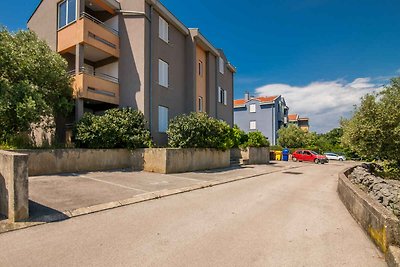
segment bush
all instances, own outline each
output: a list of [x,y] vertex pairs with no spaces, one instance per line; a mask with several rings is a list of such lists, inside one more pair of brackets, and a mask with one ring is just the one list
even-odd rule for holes
[[269,147],[270,145],[269,141],[268,140],[261,132],[257,131],[253,132],[248,133],[248,140],[244,145],[243,143],[243,147]]
[[248,140],[248,135],[236,125],[232,128],[232,134],[231,139],[232,137],[233,146],[234,148],[238,148],[245,144]]
[[282,146],[276,145],[274,146],[272,146],[270,147],[271,151],[282,151],[284,148]]
[[122,109],[113,109],[106,111],[104,115],[100,116],[96,116],[87,112],[77,124],[74,131],[75,133],[75,143],[77,147],[85,148],[98,149],[125,148],[131,149],[147,147],[151,145],[151,138],[149,130],[146,127],[146,122],[144,116],[141,112],[128,108]]
[[232,136],[232,130],[227,123],[210,117],[205,113],[190,113],[192,114],[178,116],[171,121],[167,132],[168,136],[168,146],[175,148],[212,148],[224,150],[231,148],[233,144],[231,136]]

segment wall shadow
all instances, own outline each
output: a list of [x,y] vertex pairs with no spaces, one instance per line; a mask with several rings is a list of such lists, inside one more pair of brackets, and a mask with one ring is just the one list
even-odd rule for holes
[[[8,216],[8,198],[9,196],[8,191],[6,187],[6,183],[5,179],[1,173],[0,174],[0,216],[7,218]],[[1,220],[1,217],[0,218]]]
[[43,205],[34,201],[29,200],[29,216],[30,214],[28,221],[33,222],[48,222],[65,220],[71,218],[59,211]]

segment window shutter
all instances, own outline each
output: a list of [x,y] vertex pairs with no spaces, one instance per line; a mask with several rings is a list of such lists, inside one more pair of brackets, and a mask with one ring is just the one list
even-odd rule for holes
[[169,41],[169,26],[167,22],[161,17],[159,17],[159,38],[168,43]]
[[223,94],[224,98],[223,96],[224,104],[225,105],[227,105],[227,91],[225,90],[223,90]]
[[161,133],[165,133],[167,131],[168,127],[169,120],[168,117],[168,113],[169,109],[165,107],[161,106],[159,106],[159,132]]
[[165,87],[169,87],[169,67],[168,63],[164,62],[163,60],[159,59],[159,84]]

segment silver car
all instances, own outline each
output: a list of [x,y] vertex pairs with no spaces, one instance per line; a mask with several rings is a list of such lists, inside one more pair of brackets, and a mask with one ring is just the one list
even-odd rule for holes
[[333,160],[344,161],[346,160],[345,156],[340,155],[333,153],[324,153],[324,154],[329,160]]

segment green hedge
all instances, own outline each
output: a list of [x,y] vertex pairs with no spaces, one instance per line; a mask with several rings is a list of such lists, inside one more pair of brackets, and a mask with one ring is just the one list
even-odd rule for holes
[[248,138],[247,142],[246,142],[241,146],[248,147],[269,147],[270,145],[270,144],[267,138],[259,131],[254,131],[256,132],[250,132],[247,134]]
[[171,120],[167,133],[168,135],[168,146],[175,148],[212,148],[224,150],[233,147],[232,136],[232,130],[228,124],[222,121],[210,117],[205,113],[191,113],[188,115],[181,115]]
[[146,122],[144,116],[141,112],[128,108],[122,109],[113,109],[106,111],[104,115],[98,116],[88,113],[86,113],[80,121],[76,125],[74,131],[75,141],[75,145],[80,148],[101,149],[123,148],[134,149],[147,147],[151,145],[151,138],[149,130],[146,127]]

